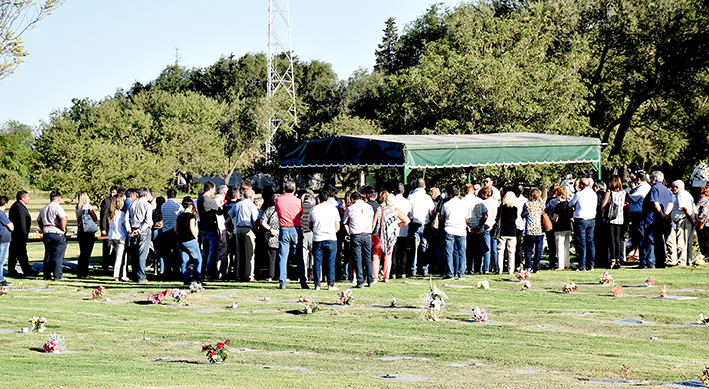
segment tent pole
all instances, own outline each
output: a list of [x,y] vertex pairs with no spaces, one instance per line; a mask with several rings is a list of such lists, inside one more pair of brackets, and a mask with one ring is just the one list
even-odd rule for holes
[[403,184],[406,185],[408,184],[408,176],[411,171],[411,169],[410,169],[405,166],[403,168]]
[[598,162],[592,162],[592,164],[597,170],[597,180],[600,181],[602,180],[602,166],[600,161]]

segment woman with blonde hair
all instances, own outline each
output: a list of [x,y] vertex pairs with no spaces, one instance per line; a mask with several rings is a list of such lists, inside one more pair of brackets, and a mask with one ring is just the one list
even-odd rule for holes
[[533,188],[530,192],[530,196],[528,201],[524,206],[522,216],[526,220],[524,241],[525,265],[526,268],[536,273],[540,270],[540,261],[543,249],[543,240],[544,236],[542,226],[542,214],[544,211],[544,204],[541,200],[541,191],[537,188]]
[[512,191],[508,191],[503,197],[501,206],[498,208],[497,221],[500,231],[500,235],[497,246],[497,264],[498,272],[503,270],[505,252],[505,248],[508,254],[508,270],[509,274],[513,274],[515,267],[516,235],[516,221],[518,212],[516,207],[517,197]]
[[88,268],[95,240],[95,235],[97,231],[87,231],[89,226],[84,224],[84,215],[90,215],[95,227],[95,223],[98,219],[89,200],[87,193],[83,191],[79,193],[78,200],[75,211],[78,226],[77,231],[77,239],[79,243],[80,254],[79,254],[76,273],[79,278],[88,279],[92,279],[88,274]]
[[109,225],[108,237],[109,243],[115,255],[113,276],[116,282],[131,280],[127,276],[127,264],[125,252],[126,243],[130,229],[130,225],[129,220],[125,212],[123,212],[124,202],[124,196],[120,195],[114,195],[111,199],[108,213]]

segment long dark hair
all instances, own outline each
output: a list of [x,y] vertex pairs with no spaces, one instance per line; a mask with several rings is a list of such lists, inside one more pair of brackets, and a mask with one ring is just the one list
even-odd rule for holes
[[261,209],[265,210],[272,206],[275,206],[275,192],[272,186],[271,185],[267,185],[263,188],[262,195],[264,202]]

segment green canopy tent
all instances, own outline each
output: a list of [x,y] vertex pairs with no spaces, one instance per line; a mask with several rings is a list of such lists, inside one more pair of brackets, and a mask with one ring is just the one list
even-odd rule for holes
[[462,135],[393,135],[339,136],[302,142],[296,145],[281,147],[279,151],[280,168],[345,167],[394,167],[403,168],[404,182],[412,169],[538,164],[592,163],[600,173],[600,140],[596,138],[534,133],[496,133],[492,134]]

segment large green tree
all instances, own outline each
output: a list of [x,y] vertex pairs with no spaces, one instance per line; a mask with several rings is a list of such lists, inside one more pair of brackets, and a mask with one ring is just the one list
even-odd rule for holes
[[56,189],[71,194],[85,189],[94,198],[103,197],[111,185],[120,185],[126,187],[149,186],[154,190],[164,190],[177,172],[185,173],[189,177],[196,174],[212,174],[218,172],[222,154],[221,140],[218,128],[225,109],[224,105],[194,92],[189,92],[174,94],[159,90],[150,90],[128,97],[120,93],[104,101],[76,100],[71,108],[53,114],[49,122],[43,128],[34,152],[35,182],[44,190]]

